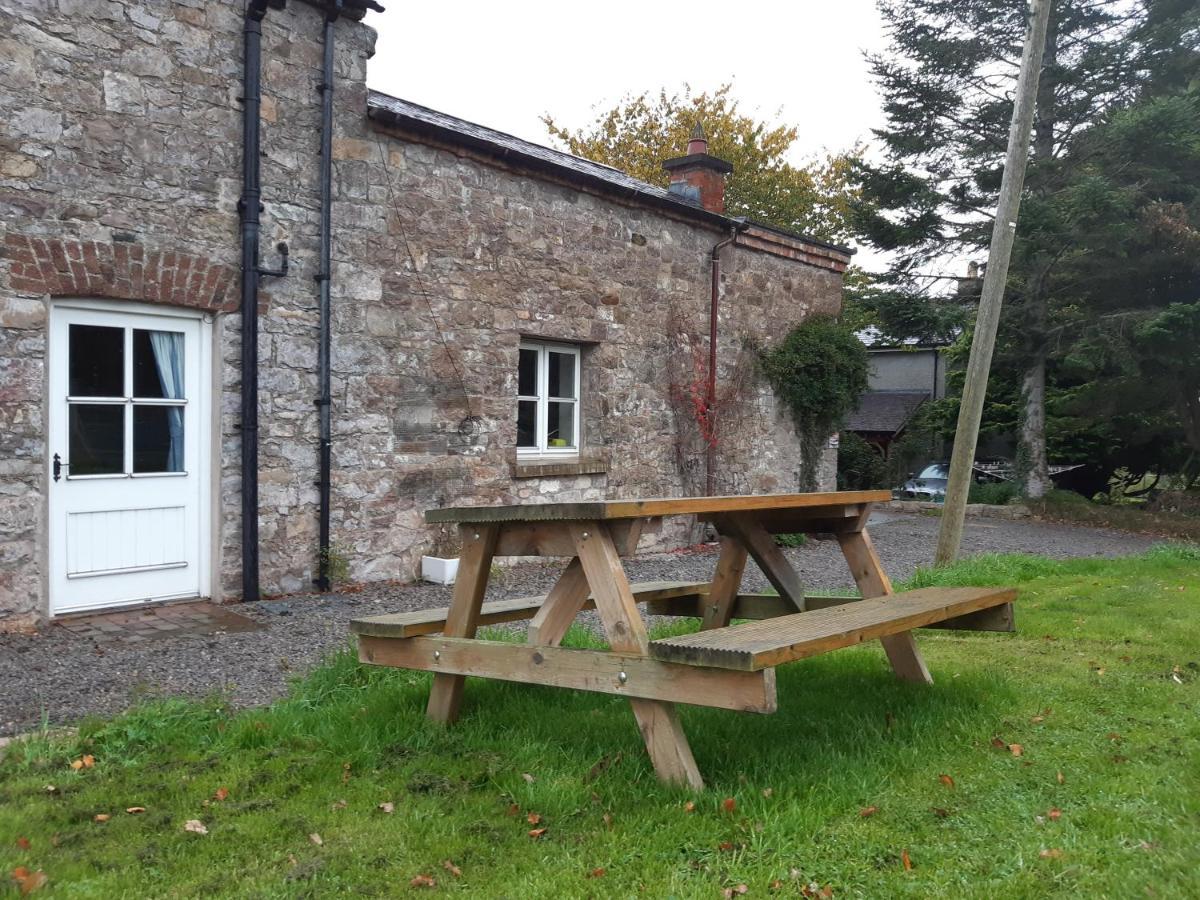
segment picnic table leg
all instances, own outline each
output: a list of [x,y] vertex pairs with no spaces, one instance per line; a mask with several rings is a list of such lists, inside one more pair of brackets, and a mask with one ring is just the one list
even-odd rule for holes
[[583,606],[589,594],[589,589],[582,565],[578,557],[574,557],[543,602],[541,607],[530,622],[527,639],[529,644],[558,645]]
[[[598,521],[570,522],[570,528],[580,562],[611,647],[614,651],[648,655],[649,640],[620,558],[606,524]],[[646,747],[659,778],[664,781],[686,785],[696,790],[703,789],[703,783],[673,702],[630,698],[631,705]]]
[[744,546],[774,588],[799,611],[805,611],[803,583],[769,532],[751,515],[742,513],[725,515],[715,520],[718,531],[735,538]]
[[[894,593],[890,580],[884,571],[865,527],[863,530],[838,534],[837,538],[855,581],[864,599],[876,598]],[[932,678],[919,652],[912,631],[880,638],[894,672],[900,679],[915,683],[932,684]]]
[[[449,637],[474,637],[499,533],[499,524],[489,524],[460,526],[462,550],[451,604],[443,633]],[[437,722],[450,723],[457,720],[465,676],[439,673],[434,676],[427,708],[427,717]]]
[[734,602],[738,593],[747,559],[747,550],[743,543],[733,536],[726,535],[721,537],[721,550],[705,607],[702,624],[702,631],[729,625]]

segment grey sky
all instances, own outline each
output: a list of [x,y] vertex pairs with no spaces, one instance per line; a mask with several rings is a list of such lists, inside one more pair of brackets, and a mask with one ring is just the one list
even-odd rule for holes
[[542,144],[550,141],[538,116],[549,111],[562,124],[577,128],[630,92],[691,84],[695,90],[711,90],[730,79],[746,113],[799,126],[794,162],[826,150],[841,150],[869,137],[869,128],[880,121],[879,102],[861,51],[882,48],[884,38],[873,0],[842,0],[836,4],[799,0],[789,3],[669,3],[623,0],[586,4],[521,0],[515,3],[473,2],[413,4],[381,0],[390,9],[367,20],[380,32],[376,55],[370,62],[368,80],[372,87]]

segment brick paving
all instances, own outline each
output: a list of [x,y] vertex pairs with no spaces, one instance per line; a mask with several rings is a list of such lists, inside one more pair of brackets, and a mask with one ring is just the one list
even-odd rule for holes
[[133,645],[159,639],[254,631],[262,630],[265,625],[209,601],[193,601],[158,605],[129,610],[77,616],[58,620],[53,627],[62,629],[78,637],[90,639],[99,644]]

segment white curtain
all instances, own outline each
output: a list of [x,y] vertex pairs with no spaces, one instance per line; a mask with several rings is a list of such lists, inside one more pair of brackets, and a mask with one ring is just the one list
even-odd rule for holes
[[[184,333],[151,331],[149,337],[154,354],[156,366],[165,398],[172,399],[184,399]],[[183,406],[167,406],[170,441],[166,471],[175,472],[183,471],[184,454]]]

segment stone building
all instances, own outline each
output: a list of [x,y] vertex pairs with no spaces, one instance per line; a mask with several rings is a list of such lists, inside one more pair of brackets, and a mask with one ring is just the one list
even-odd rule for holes
[[[721,195],[727,166],[707,154],[701,137],[670,165],[675,185],[664,191],[609,168],[507,136],[365,88],[375,33],[360,21],[370,0],[346,0],[327,29],[330,4],[292,0],[0,0],[0,629],[22,628],[70,612],[176,597],[240,598],[244,587],[242,437],[255,429],[241,401],[243,366],[257,355],[257,575],[266,594],[311,590],[320,560],[319,438],[323,35],[333,33],[330,320],[331,460],[328,565],[351,581],[413,578],[423,553],[455,551],[450,537],[423,524],[422,511],[433,506],[698,493],[705,489],[705,438],[696,414],[706,363],[713,251],[721,248],[717,438],[712,479],[720,493],[796,489],[800,441],[753,369],[754,354],[812,312],[837,312],[848,250],[727,217]],[[277,244],[289,248],[286,276],[262,276],[256,303],[242,304],[243,88],[247,5],[261,16],[261,268],[278,266]],[[243,312],[257,325],[258,344],[242,348]]]

